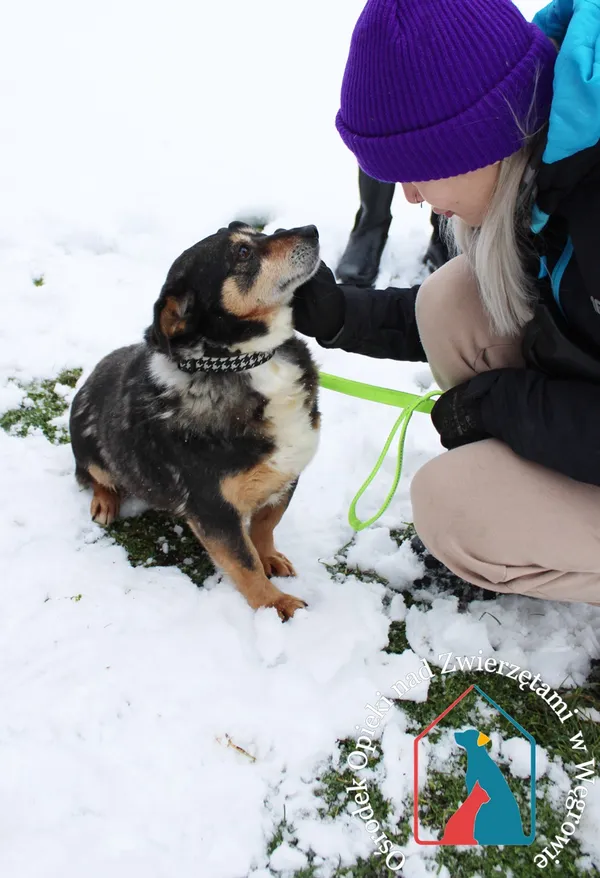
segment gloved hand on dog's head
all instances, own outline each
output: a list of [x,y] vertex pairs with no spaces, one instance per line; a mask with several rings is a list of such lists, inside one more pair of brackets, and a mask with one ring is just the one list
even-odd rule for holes
[[302,334],[322,340],[326,342],[333,340],[343,327],[345,315],[345,303],[343,291],[337,283],[332,272],[325,263],[321,262],[316,274],[307,282],[296,290],[292,306],[294,326]]

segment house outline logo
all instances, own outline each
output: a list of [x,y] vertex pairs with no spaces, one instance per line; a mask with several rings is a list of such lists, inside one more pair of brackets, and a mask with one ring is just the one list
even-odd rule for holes
[[[460,696],[422,731],[414,740],[414,762],[413,795],[414,804],[413,827],[415,841],[420,845],[439,846],[473,845],[490,846],[529,846],[535,841],[536,829],[536,740],[521,725],[477,685],[473,683]],[[447,821],[442,838],[435,840],[422,839],[419,835],[419,744],[456,706],[474,690],[514,726],[530,744],[530,832],[526,835],[523,830],[518,804],[499,767],[491,758],[485,746],[491,739],[482,732],[473,728],[463,731],[455,731],[454,736],[456,743],[467,752],[466,798],[456,811]],[[502,820],[496,817],[501,808]]]

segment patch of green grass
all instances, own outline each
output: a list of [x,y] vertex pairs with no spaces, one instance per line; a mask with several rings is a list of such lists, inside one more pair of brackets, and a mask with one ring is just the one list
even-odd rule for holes
[[360,580],[366,582],[377,582],[383,585],[388,585],[387,581],[374,571],[367,571],[349,566],[347,560],[348,553],[354,542],[354,537],[336,553],[335,559],[335,563],[324,563],[324,565],[333,579],[340,580],[346,579],[351,575]]
[[267,854],[270,856],[276,848],[278,848],[284,841],[288,833],[294,829],[286,823],[287,821],[284,812],[284,816],[278,825],[276,832],[270,840],[267,846]]
[[390,531],[390,536],[397,544],[399,546],[405,542],[410,540],[417,535],[413,523],[406,523],[402,529],[394,529]]
[[393,621],[390,625],[388,636],[388,643],[384,651],[390,653],[400,654],[411,648],[406,633],[406,626],[404,622]]
[[32,279],[34,286],[39,287],[43,286],[45,282],[44,275],[39,275],[41,276],[37,276]]
[[18,384],[27,394],[18,409],[9,410],[0,417],[0,427],[12,435],[23,437],[27,436],[32,429],[39,428],[48,440],[56,444],[68,443],[69,439],[67,430],[63,427],[52,423],[54,419],[64,414],[69,406],[63,397],[55,392],[56,383],[74,388],[81,374],[81,369],[64,370],[54,379],[47,379],[26,384]]
[[[338,742],[340,757],[340,765],[344,766],[343,773],[334,769],[326,772],[318,778],[319,784],[318,794],[323,803],[320,813],[324,816],[335,818],[346,809],[349,794],[346,792],[347,788],[353,785],[356,779],[355,774],[346,767],[346,759],[356,746],[356,742],[349,738]],[[383,824],[387,820],[389,813],[389,803],[383,797],[375,783],[367,784],[370,801],[369,803],[374,812],[374,818]],[[374,768],[380,760],[381,756],[377,758],[370,756],[369,761],[369,768]]]
[[74,389],[82,373],[81,368],[71,369],[63,370],[59,375],[56,380],[59,383]]
[[132,518],[117,519],[113,524],[106,528],[107,534],[126,550],[130,563],[134,566],[154,567],[159,566],[176,566],[192,580],[196,585],[201,586],[207,577],[214,572],[214,567],[207,553],[185,523],[166,514],[149,510],[142,515]]
[[243,217],[239,217],[237,221],[242,222],[259,232],[263,232],[266,225],[270,222],[272,218],[261,214],[249,214]]

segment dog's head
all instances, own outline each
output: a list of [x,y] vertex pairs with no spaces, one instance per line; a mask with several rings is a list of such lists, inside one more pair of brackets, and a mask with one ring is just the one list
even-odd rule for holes
[[278,231],[271,235],[265,235],[240,222],[234,222],[185,251],[172,265],[154,309],[154,323],[146,332],[146,340],[153,346],[172,353],[201,354],[206,345],[244,351],[272,349],[292,335],[291,307],[294,291],[314,274],[319,264],[318,230],[313,226]]

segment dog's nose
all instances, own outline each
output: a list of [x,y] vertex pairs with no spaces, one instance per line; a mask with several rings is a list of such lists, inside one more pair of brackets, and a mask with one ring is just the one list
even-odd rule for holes
[[272,237],[300,237],[314,240],[319,238],[319,233],[317,228],[314,224],[302,227],[298,227],[290,229],[276,229]]
[[317,227],[314,225],[309,225],[299,229],[299,233],[301,237],[317,239],[319,238],[319,233]]

